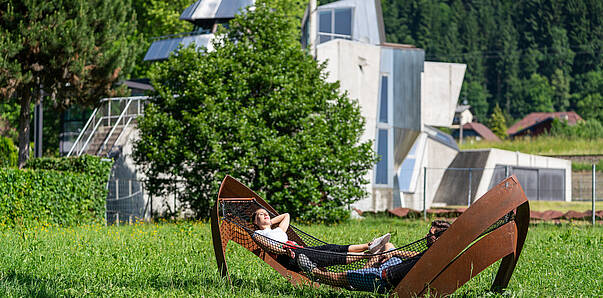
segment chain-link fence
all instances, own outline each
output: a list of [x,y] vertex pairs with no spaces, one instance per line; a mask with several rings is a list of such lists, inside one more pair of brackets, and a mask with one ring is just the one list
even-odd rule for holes
[[507,166],[497,166],[492,168],[425,168],[422,177],[425,184],[424,190],[427,197],[427,201],[431,201],[433,206],[468,206],[491,188],[508,176],[516,175],[528,199],[532,201],[591,201],[593,197],[593,186],[596,192],[594,200],[599,201],[603,200],[603,173],[599,172],[572,172],[571,177],[566,177],[566,171],[562,169],[534,168]]
[[171,180],[167,189],[164,195],[160,197],[150,195],[145,186],[146,181],[133,179],[113,179],[108,182],[108,194],[106,202],[106,220],[107,224],[131,223],[137,221],[160,217],[168,217],[176,215],[184,206],[179,202],[180,192],[184,184],[183,181],[175,180]]
[[[573,172],[570,180],[563,169],[530,168],[507,166],[498,166],[490,168],[425,168],[412,179],[406,177],[406,172],[399,172],[399,178],[398,183],[403,194],[398,198],[394,196],[394,207],[405,207],[417,210],[424,210],[424,199],[431,208],[446,206],[469,206],[491,188],[508,176],[516,175],[529,200],[534,201],[565,201],[569,197],[573,201],[591,201],[593,197],[593,186],[596,191],[596,201],[603,201],[603,173],[597,171],[593,177],[593,171]],[[108,182],[108,190],[106,218],[108,224],[115,224],[159,217],[173,216],[187,208],[179,202],[180,193],[184,186],[184,181],[172,180],[163,197],[151,196],[145,188],[145,181],[132,179],[115,179]],[[603,204],[597,204],[596,209],[603,209]],[[403,181],[402,178],[408,178],[408,182]]]
[[[590,171],[577,171],[572,173],[572,201],[592,201],[593,193],[593,187],[595,188],[596,196],[597,201],[603,200],[603,172],[596,172]],[[603,205],[599,207],[603,210]]]

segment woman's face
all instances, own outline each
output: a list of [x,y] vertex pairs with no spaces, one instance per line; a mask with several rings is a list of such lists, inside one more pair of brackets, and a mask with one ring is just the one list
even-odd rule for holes
[[255,212],[256,214],[255,223],[258,227],[262,227],[268,225],[269,227],[271,223],[269,214],[268,213],[265,209],[259,209]]

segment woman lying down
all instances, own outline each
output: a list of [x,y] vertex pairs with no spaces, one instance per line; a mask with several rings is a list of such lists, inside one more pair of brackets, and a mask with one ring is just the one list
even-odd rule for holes
[[[290,270],[297,271],[301,270],[309,277],[321,283],[346,288],[353,290],[385,292],[398,284],[416,263],[423,253],[419,252],[396,250],[394,245],[389,242],[390,237],[389,233],[375,239],[368,243],[349,245],[341,245],[329,244],[318,246],[303,247],[288,239],[286,232],[289,227],[290,215],[285,213],[271,219],[267,211],[260,208],[253,213],[252,222],[257,228],[252,237],[259,246],[266,251],[277,255],[277,260]],[[446,229],[451,226],[449,222],[439,220],[433,221],[426,239],[427,247],[431,246]],[[329,271],[329,266],[350,264],[364,259],[368,259],[362,268],[345,270],[340,272]],[[273,225],[279,225],[273,229]]]

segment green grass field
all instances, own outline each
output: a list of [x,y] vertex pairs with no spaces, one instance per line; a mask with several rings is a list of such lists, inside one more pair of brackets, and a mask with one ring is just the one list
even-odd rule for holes
[[517,151],[529,154],[546,155],[562,155],[603,154],[603,139],[596,139],[592,140],[584,139],[569,139],[558,137],[550,137],[543,136],[535,138],[522,138],[514,140],[505,140],[501,142],[476,141],[463,143],[460,148],[464,150],[469,149],[496,148],[511,151]]
[[[67,296],[158,297],[258,297],[262,296],[317,297],[378,297],[375,293],[353,292],[326,287],[293,286],[254,256],[234,243],[228,245],[227,260],[233,282],[232,286],[219,277],[213,253],[209,223],[195,222],[156,224],[139,224],[132,226],[84,226],[72,228],[40,227],[25,229],[13,229],[5,228],[0,231],[0,297],[40,296],[45,297]],[[566,297],[570,296],[603,297],[603,226],[593,227],[583,224],[538,224],[531,226],[520,261],[504,297]],[[420,220],[405,220],[390,218],[372,218],[332,226],[316,225],[301,228],[330,242],[347,243],[367,241],[385,232],[392,232],[392,243],[404,244],[420,237],[427,231],[428,223]],[[457,291],[457,296],[500,296],[487,291],[495,273],[493,265]]]

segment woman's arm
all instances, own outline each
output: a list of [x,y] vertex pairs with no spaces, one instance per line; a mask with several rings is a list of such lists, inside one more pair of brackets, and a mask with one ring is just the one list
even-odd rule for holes
[[290,220],[290,216],[288,213],[284,213],[284,214],[279,215],[271,219],[271,225],[279,224],[278,225],[278,227],[285,232],[286,232],[289,226]]
[[282,255],[289,254],[287,250],[283,248],[280,244],[264,236],[260,235],[256,233],[252,233],[252,238],[256,244],[265,251],[271,253],[279,255]]

